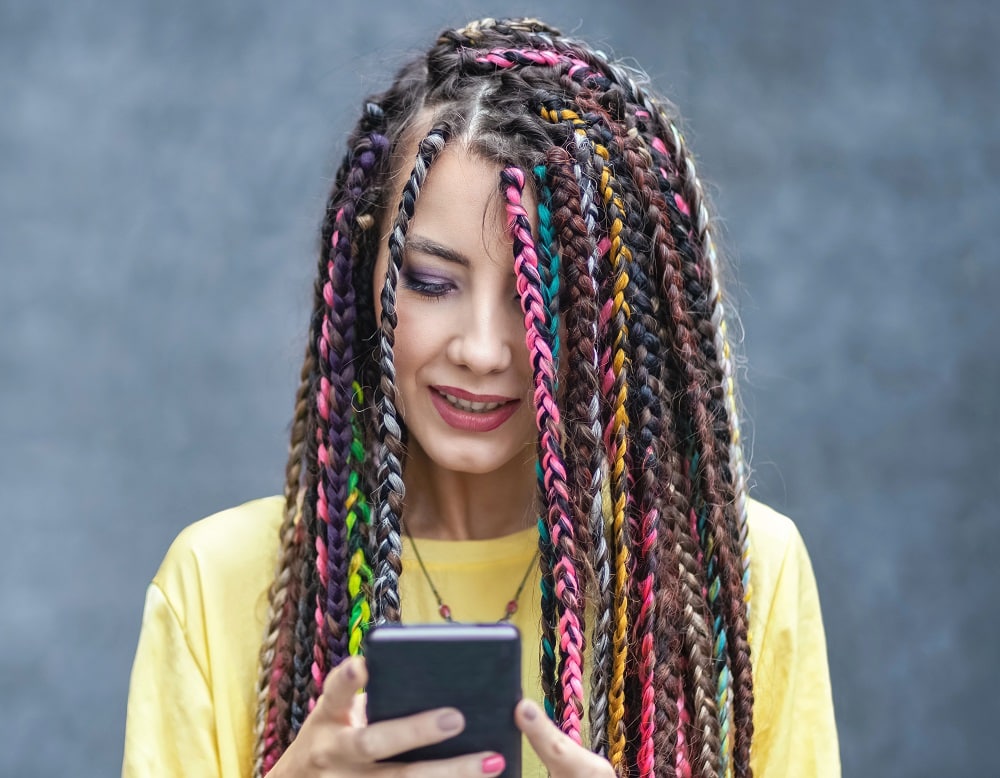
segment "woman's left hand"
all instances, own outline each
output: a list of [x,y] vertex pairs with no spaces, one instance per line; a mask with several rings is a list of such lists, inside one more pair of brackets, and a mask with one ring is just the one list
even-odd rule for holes
[[515,722],[527,738],[531,746],[547,769],[551,778],[614,778],[615,773],[609,762],[575,742],[555,725],[534,701],[522,698],[515,710]]

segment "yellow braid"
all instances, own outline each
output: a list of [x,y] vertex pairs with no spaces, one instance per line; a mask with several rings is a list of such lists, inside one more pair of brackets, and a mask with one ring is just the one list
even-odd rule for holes
[[[612,316],[623,313],[625,321],[615,336],[612,363],[615,379],[620,384],[613,408],[615,454],[611,470],[611,483],[616,485],[610,519],[610,533],[615,546],[612,654],[612,670],[609,682],[608,759],[619,775],[624,774],[626,742],[624,698],[625,675],[628,646],[628,598],[627,594],[629,555],[625,534],[627,496],[626,445],[627,430],[630,422],[626,409],[628,394],[627,383],[621,379],[627,362],[624,350],[630,313],[624,294],[630,279],[626,268],[632,260],[630,250],[623,243],[620,236],[623,225],[617,214],[613,219],[609,232],[611,243],[611,259],[615,280],[612,304]],[[541,116],[549,122],[569,121],[578,135],[586,136],[586,122],[574,111],[567,109],[556,111],[542,107]],[[613,206],[616,214],[624,213],[624,202],[613,192],[613,176],[606,165],[601,172],[601,191],[606,207]],[[595,151],[603,160],[608,161],[610,154],[604,145],[591,141]]]
[[[630,422],[626,409],[628,391],[626,381],[620,381],[619,391],[614,400],[614,426],[615,454],[612,466],[612,482],[620,486],[614,490],[615,497],[612,507],[612,535],[615,541],[614,624],[609,703],[609,761],[617,770],[623,766],[625,757],[624,690],[628,627],[627,587],[628,549],[625,536],[626,488],[626,434]],[[628,248],[623,245],[620,236],[623,224],[616,215],[610,227],[611,257],[616,279],[613,294],[613,315],[623,312],[626,322],[631,312],[623,297],[629,278],[626,268],[631,256]],[[628,324],[624,324],[615,335],[613,361],[613,368],[616,379],[623,374],[626,362],[624,347]],[[622,203],[610,187],[612,179],[609,169],[605,167],[601,175],[601,188],[606,205],[612,204],[622,211]],[[608,151],[602,146],[595,144],[595,151],[607,161]]]

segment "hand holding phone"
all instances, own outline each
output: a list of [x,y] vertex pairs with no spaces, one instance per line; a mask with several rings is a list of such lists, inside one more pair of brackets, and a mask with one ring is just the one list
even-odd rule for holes
[[465,719],[465,728],[455,737],[396,755],[389,761],[415,761],[446,758],[483,751],[500,752],[506,763],[505,778],[519,778],[521,762],[521,734],[514,722],[514,709],[521,696],[520,664],[521,660],[520,635],[514,625],[494,624],[391,625],[372,629],[366,638],[365,653],[370,675],[367,687],[368,724],[397,719],[434,708],[451,707],[460,710]]
[[[410,716],[373,723],[366,722],[363,707],[364,695],[358,695],[369,679],[365,660],[360,657],[350,657],[331,670],[325,679],[323,691],[315,707],[307,717],[299,733],[268,774],[269,778],[358,778],[369,774],[391,778],[407,766],[384,763],[403,752],[451,737],[464,727],[463,717],[455,708],[434,709]],[[420,763],[421,776],[440,778],[497,778],[504,769],[503,758],[495,752],[488,751]]]

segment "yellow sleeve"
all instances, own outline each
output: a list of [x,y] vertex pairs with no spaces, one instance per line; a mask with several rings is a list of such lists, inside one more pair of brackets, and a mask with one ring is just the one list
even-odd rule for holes
[[826,644],[816,583],[807,551],[799,533],[790,523],[783,557],[773,579],[773,592],[770,602],[763,602],[768,614],[756,639],[754,740],[752,759],[754,774],[766,778],[838,778],[841,774],[839,752],[826,651]]
[[122,778],[168,776],[211,776],[220,774],[211,695],[204,671],[194,656],[178,616],[162,590],[155,582],[148,586],[138,645],[132,670],[128,701]]

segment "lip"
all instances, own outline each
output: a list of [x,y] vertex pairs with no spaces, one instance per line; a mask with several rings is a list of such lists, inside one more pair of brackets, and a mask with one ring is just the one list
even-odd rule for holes
[[[487,432],[497,429],[514,415],[521,405],[521,399],[492,395],[477,395],[454,387],[442,386],[433,386],[428,389],[432,403],[446,424],[458,430],[472,432]],[[441,393],[446,393],[470,402],[505,403],[499,407],[489,412],[473,412],[461,410],[452,405]]]
[[440,393],[449,394],[460,399],[471,402],[492,403],[507,403],[519,400],[515,397],[496,395],[484,395],[474,394],[460,388],[444,385],[436,385],[429,387],[433,390]]

